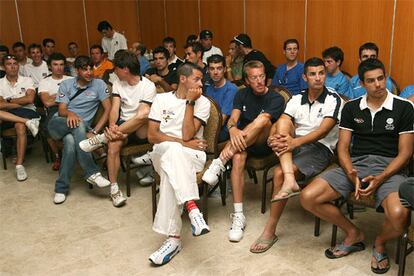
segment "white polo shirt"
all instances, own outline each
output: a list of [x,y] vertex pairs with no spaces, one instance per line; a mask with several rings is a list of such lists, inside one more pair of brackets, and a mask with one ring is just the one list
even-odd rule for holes
[[35,88],[37,88],[38,87],[41,80],[46,77],[50,74],[46,61],[42,61],[42,64],[38,66],[34,66],[33,63],[28,64],[24,65],[23,72],[24,77],[28,77],[32,78]]
[[[325,87],[323,93],[312,103],[309,102],[308,94],[308,90],[293,96],[287,103],[284,113],[292,118],[297,127],[296,127],[295,132],[296,136],[304,136],[318,128],[321,124],[324,118],[332,118],[339,123],[340,113],[343,106],[343,102],[339,95],[336,92],[330,91]],[[338,125],[336,125],[329,133],[328,135],[318,141],[327,147],[332,151],[335,149],[338,139]]]
[[102,40],[101,44],[104,51],[104,53],[108,53],[108,59],[113,61],[115,53],[119,50],[122,49],[128,50],[127,44],[127,41],[125,37],[125,36],[120,33],[116,32],[115,31],[112,38],[103,37]]
[[120,119],[127,121],[136,115],[140,104],[143,102],[151,105],[156,94],[157,94],[155,85],[148,78],[142,77],[138,84],[131,86],[126,82],[118,79],[114,81],[112,92],[112,97],[120,97],[121,102],[121,106]]
[[19,75],[24,76],[24,66],[27,64],[29,64],[33,62],[31,58],[27,57],[26,58],[26,62],[23,64],[19,62]]
[[[186,100],[177,98],[175,92],[172,92],[157,94],[151,107],[149,119],[160,123],[160,131],[165,134],[177,138],[182,139],[182,130],[184,117],[186,106]],[[203,134],[204,126],[207,122],[210,115],[210,102],[206,97],[202,96],[196,100],[194,108],[194,117],[201,121],[202,125],[195,136],[198,140],[203,138]]]
[[211,55],[217,54],[223,56],[221,49],[217,47],[213,46],[210,49],[210,50],[204,52],[203,55],[203,62],[207,64],[207,61],[208,57],[213,56]]
[[[33,80],[31,78],[22,76],[18,76],[17,82],[15,84],[11,84],[7,78],[8,77],[1,78],[0,81],[0,95],[3,99],[7,100],[8,99],[15,99],[20,98],[26,96],[26,91],[30,89],[33,90],[35,89],[33,84]],[[35,111],[36,109],[34,105],[35,104],[29,104],[22,107],[27,108]]]
[[72,77],[64,75],[63,76],[61,79],[53,79],[52,76],[49,76],[41,80],[39,84],[38,93],[47,93],[51,96],[57,94],[61,82],[67,79],[73,78]]

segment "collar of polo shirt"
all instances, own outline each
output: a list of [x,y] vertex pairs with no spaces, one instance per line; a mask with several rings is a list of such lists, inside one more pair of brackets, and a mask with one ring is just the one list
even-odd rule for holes
[[[393,110],[393,97],[387,88],[387,96],[385,100],[382,104],[378,110],[382,110],[383,108],[387,109],[391,111]],[[364,94],[361,99],[359,106],[361,110],[367,109],[368,108],[367,101],[367,94]]]
[[[328,92],[327,88],[324,85],[323,90],[322,94],[315,100],[318,101],[320,103],[324,103]],[[307,103],[309,104],[313,104],[309,102],[308,91],[308,89],[306,89],[304,93],[302,94],[304,94],[301,99],[301,105],[303,105]]]

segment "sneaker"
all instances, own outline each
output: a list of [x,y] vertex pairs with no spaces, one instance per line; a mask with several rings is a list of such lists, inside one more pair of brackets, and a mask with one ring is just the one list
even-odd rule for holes
[[28,177],[25,169],[23,165],[16,165],[16,177],[18,181],[25,181]]
[[168,238],[168,239],[164,241],[160,248],[150,255],[149,260],[155,265],[159,265],[157,266],[163,265],[169,262],[182,248],[181,241],[180,239],[172,238]]
[[243,237],[244,230],[246,226],[246,220],[245,216],[241,213],[234,213],[230,216],[232,220],[232,225],[229,231],[228,235],[229,241],[234,242],[239,242]]
[[98,134],[90,138],[84,140],[79,143],[79,147],[84,151],[87,152],[91,152],[97,149],[102,147],[103,145],[107,143],[107,140],[104,134]]
[[139,184],[144,187],[150,186],[155,180],[153,176],[153,172],[152,171],[150,172],[144,177],[139,180]]
[[205,172],[202,177],[202,180],[209,184],[209,185],[213,186],[218,183],[219,178],[221,175],[225,170],[225,168],[222,162],[219,158],[213,160],[209,167]]
[[60,204],[64,202],[66,199],[66,195],[62,193],[55,193],[54,199],[54,203],[56,204]]
[[111,193],[110,196],[112,200],[113,206],[116,207],[120,207],[126,204],[127,199],[119,189],[116,193]]
[[193,236],[199,236],[207,233],[210,231],[208,226],[204,219],[202,213],[198,210],[200,209],[193,209],[189,214],[189,216],[191,223],[192,232]]
[[110,185],[110,181],[103,177],[100,172],[99,172],[90,176],[87,180],[87,182],[91,184],[96,185],[100,188],[102,188],[106,187]]
[[32,134],[33,138],[34,137],[38,134],[40,121],[39,117],[34,119],[27,120],[25,124],[26,126]]
[[147,165],[151,165],[152,163],[151,157],[148,151],[147,153],[141,156],[133,158],[130,160],[136,165],[143,166]]
[[57,171],[59,170],[61,165],[61,161],[60,157],[56,157],[52,165],[52,170]]

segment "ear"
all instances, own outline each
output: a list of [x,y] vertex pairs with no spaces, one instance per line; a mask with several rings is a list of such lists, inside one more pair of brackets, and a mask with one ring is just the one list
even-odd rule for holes
[[186,81],[186,77],[183,75],[182,74],[179,78],[179,82],[182,83]]
[[305,82],[308,82],[307,78],[305,74],[302,74],[302,77]]

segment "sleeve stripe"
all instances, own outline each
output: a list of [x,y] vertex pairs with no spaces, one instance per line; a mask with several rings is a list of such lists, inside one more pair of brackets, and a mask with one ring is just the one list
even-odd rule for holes
[[282,113],[290,117],[292,121],[294,121],[294,117],[291,115],[285,112]]
[[112,93],[112,96],[115,97],[120,97],[118,98],[122,97],[118,94],[116,94]]
[[162,121],[158,120],[152,118],[148,118],[149,120],[160,123]]
[[323,118],[330,118],[336,121],[336,122],[340,121],[338,119],[338,117],[330,116],[326,116]]
[[355,130],[341,126],[339,126],[339,129],[342,129],[347,130],[352,132]]
[[414,132],[414,130],[407,130],[409,131],[404,131],[398,133],[400,134],[413,134]]
[[204,127],[206,124],[207,123],[203,120],[195,116],[193,117],[197,119],[198,119],[201,123]]
[[141,100],[140,103],[145,103],[151,106],[152,104],[152,102],[144,100]]
[[336,105],[334,112],[332,116],[337,119],[338,118],[339,110],[341,106],[341,100],[339,96],[335,95],[336,101],[337,102]]

